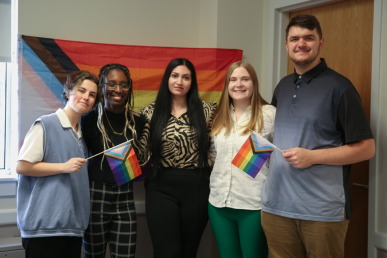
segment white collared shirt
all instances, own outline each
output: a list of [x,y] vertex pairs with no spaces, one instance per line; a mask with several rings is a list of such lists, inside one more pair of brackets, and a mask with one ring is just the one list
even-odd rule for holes
[[[219,208],[226,207],[237,209],[256,210],[261,210],[261,193],[264,182],[268,174],[269,168],[269,160],[266,161],[264,165],[255,178],[252,177],[232,164],[231,163],[238,152],[249,136],[249,134],[241,135],[239,134],[246,128],[242,127],[250,121],[251,113],[251,106],[247,107],[240,119],[236,123],[235,113],[231,105],[231,116],[234,122],[235,127],[229,136],[224,136],[225,128],[218,135],[211,138],[211,142],[210,155],[212,160],[215,159],[215,163],[212,172],[210,180],[210,191],[209,202],[214,206]],[[269,105],[262,106],[264,126],[259,134],[272,143],[274,132],[274,126],[276,107]]]
[[[33,163],[42,161],[44,156],[43,143],[44,139],[43,138],[44,135],[42,126],[41,126],[40,122],[36,122],[32,127],[25,136],[24,141],[19,153],[18,160],[24,160]],[[82,135],[80,124],[78,122],[78,132],[75,132],[71,125],[70,121],[65,113],[62,109],[58,109],[55,113],[58,117],[63,128],[72,128],[73,133],[80,139]]]

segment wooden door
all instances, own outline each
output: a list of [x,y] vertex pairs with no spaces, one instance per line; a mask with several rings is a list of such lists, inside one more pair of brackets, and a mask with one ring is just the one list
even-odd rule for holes
[[[324,46],[320,54],[325,59],[328,66],[346,77],[353,83],[360,95],[365,112],[370,121],[371,68],[372,56],[373,12],[373,0],[348,0],[345,1],[313,8],[290,13],[290,19],[299,14],[310,14],[316,16],[320,23],[325,41]],[[345,258],[367,258],[368,218],[368,188],[356,186],[356,184],[368,186],[369,178],[369,162],[365,161],[353,165],[352,168],[350,187],[354,212],[351,216],[345,244]],[[288,74],[294,73],[294,63],[289,59],[288,62]]]

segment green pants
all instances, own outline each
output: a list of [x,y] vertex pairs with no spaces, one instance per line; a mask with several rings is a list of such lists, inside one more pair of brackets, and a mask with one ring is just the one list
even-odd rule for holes
[[211,227],[214,234],[219,252],[221,258],[268,258],[268,248],[266,238],[261,225],[261,210],[247,210],[227,208],[217,208],[209,203],[208,206],[208,210]]

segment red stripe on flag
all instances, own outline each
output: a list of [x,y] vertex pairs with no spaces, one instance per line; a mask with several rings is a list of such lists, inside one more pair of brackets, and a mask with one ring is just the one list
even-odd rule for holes
[[132,149],[128,157],[129,163],[130,161],[131,166],[134,176],[135,177],[136,177],[142,174],[141,171],[141,169],[138,163],[138,161],[133,148]]
[[168,64],[172,59],[179,58],[185,58],[191,61],[194,65],[196,70],[227,70],[231,63],[242,60],[242,50],[232,49],[198,48],[159,47],[120,45],[93,43],[74,41],[61,40],[55,39],[55,41],[58,45],[76,65],[87,65],[102,66],[111,63],[118,63],[134,68],[165,69]]
[[233,160],[232,164],[239,168],[242,163],[246,157],[247,153],[251,150],[251,146],[250,143],[249,138],[248,138],[243,145]]

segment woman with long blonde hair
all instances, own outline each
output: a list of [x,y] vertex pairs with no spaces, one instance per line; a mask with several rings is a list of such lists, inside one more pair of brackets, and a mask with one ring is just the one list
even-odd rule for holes
[[214,233],[221,258],[230,257],[234,258],[243,257],[267,257],[268,249],[265,236],[261,226],[261,190],[268,173],[268,162],[266,162],[255,178],[252,177],[231,163],[238,152],[249,136],[251,129],[268,140],[272,141],[274,130],[275,107],[268,104],[260,95],[257,75],[253,67],[247,62],[240,61],[231,65],[226,74],[224,87],[218,107],[215,113],[211,135],[212,147],[210,153],[215,162],[210,181],[210,194],[208,208],[211,226]]

